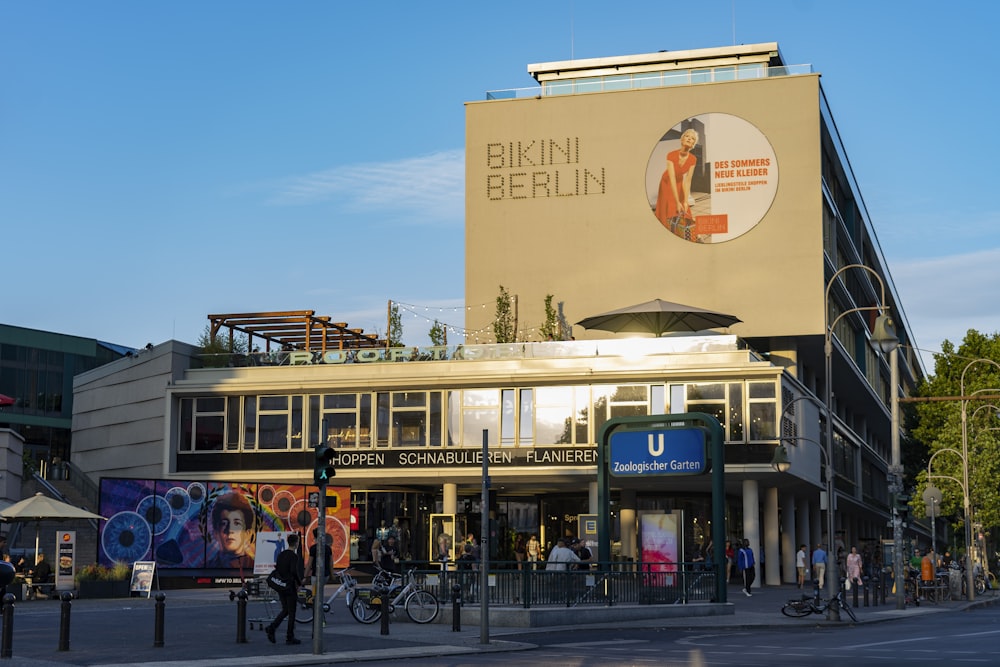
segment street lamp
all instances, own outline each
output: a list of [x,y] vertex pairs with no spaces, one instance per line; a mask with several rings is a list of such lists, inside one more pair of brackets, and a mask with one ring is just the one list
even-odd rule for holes
[[967,409],[968,401],[965,391],[965,376],[970,367],[978,363],[992,364],[1000,371],[1000,364],[990,359],[981,358],[970,361],[963,369],[960,380],[962,443],[963,484],[963,500],[965,521],[966,563],[966,577],[967,599],[972,602],[975,598],[974,585],[974,577],[972,559],[972,546],[971,505],[969,482],[968,435],[967,425],[968,417]]
[[[833,469],[833,439],[834,435],[833,420],[832,346],[833,328],[840,319],[855,312],[877,310],[879,314],[875,321],[871,339],[883,353],[893,352],[900,342],[895,334],[895,322],[886,314],[885,285],[880,275],[870,267],[860,264],[849,264],[836,271],[831,277],[825,289],[824,314],[825,341],[824,346],[825,361],[826,437],[826,453],[829,472],[827,482],[827,515],[828,547],[836,559],[835,526],[835,477]],[[881,289],[881,297],[877,305],[851,308],[840,313],[833,321],[829,321],[830,301],[830,292],[839,275],[850,269],[861,269],[866,271],[878,281]],[[889,479],[899,478],[901,490],[901,470],[898,437],[898,377],[897,361],[894,353],[890,361],[892,373],[891,385],[893,461],[890,467]],[[897,609],[903,601],[901,570],[898,565],[901,559],[901,524],[894,517],[894,548],[897,567]],[[840,582],[838,576],[827,576],[827,592],[831,600],[838,594]],[[839,607],[831,604],[828,609],[827,620],[840,621]]]

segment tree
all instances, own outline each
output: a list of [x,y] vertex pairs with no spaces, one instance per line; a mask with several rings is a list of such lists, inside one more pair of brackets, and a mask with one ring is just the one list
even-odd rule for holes
[[428,334],[433,346],[443,346],[447,345],[447,330],[445,326],[440,323],[436,318]]
[[552,304],[553,295],[547,294],[544,301],[545,320],[540,329],[543,340],[562,340],[557,313]]
[[[1000,492],[997,482],[1000,465],[1000,421],[997,417],[1000,402],[987,397],[1000,394],[1000,368],[988,362],[974,362],[980,358],[1000,362],[1000,333],[987,336],[970,329],[958,350],[947,340],[942,345],[942,353],[935,356],[935,373],[918,387],[917,396],[959,396],[962,389],[961,376],[965,371],[964,394],[968,396],[983,395],[983,399],[974,398],[966,402],[969,490],[975,521],[989,527],[1000,525]],[[959,454],[963,451],[961,414],[962,400],[916,403],[917,422],[910,435],[926,447],[932,475],[929,480],[926,463],[916,475],[916,488],[912,502],[914,514],[918,516],[926,515],[922,494],[929,482],[941,489],[943,495],[939,516],[953,516],[956,529],[963,527],[963,493],[960,485],[946,477],[963,480],[962,458]]]
[[196,344],[201,348],[202,362],[205,367],[223,367],[229,365],[231,354],[246,354],[248,350],[248,342],[245,334],[236,334],[231,337],[225,336],[218,332],[213,336],[211,330],[211,325],[207,324]]
[[394,302],[390,302],[388,329],[387,335],[389,347],[403,347],[402,338],[402,323],[398,305]]
[[516,319],[512,303],[512,298],[503,285],[499,286],[500,293],[496,300],[496,315],[494,323],[494,330],[495,338],[497,343],[509,343],[516,342]]

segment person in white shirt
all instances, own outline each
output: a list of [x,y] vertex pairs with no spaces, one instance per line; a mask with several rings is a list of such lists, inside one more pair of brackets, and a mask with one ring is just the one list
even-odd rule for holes
[[803,588],[807,572],[807,561],[806,546],[805,544],[801,544],[797,553],[796,554],[796,565],[798,580],[798,588],[801,589]]
[[559,539],[556,544],[552,549],[547,559],[546,568],[547,571],[566,571],[568,563],[575,563],[580,561],[579,556],[567,547],[563,539]]

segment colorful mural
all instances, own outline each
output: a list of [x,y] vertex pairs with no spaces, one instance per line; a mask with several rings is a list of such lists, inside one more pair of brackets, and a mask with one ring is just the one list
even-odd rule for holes
[[[110,518],[102,524],[98,548],[98,561],[107,566],[119,561],[155,560],[160,569],[221,569],[252,573],[257,547],[257,533],[293,530],[305,535],[305,550],[314,542],[312,531],[319,526],[317,487],[303,485],[105,478],[100,485],[100,514]],[[333,557],[337,568],[349,565],[350,488],[346,487],[327,487],[326,529],[332,538]]]

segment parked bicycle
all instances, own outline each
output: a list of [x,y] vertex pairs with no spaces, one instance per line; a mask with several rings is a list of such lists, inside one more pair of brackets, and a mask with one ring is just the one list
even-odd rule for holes
[[[334,577],[339,579],[341,584],[321,605],[324,614],[329,613],[335,600],[343,593],[346,598],[346,606],[358,622],[368,622],[357,616],[354,608],[354,604],[357,594],[357,580],[348,573],[349,568],[332,573]],[[314,594],[311,588],[303,587],[298,590],[298,600],[300,607],[296,615],[296,621],[303,624],[312,623],[314,616]]]
[[854,622],[858,621],[855,613],[844,597],[843,578],[840,587],[836,596],[830,600],[822,599],[818,585],[815,589],[813,597],[803,596],[799,599],[790,600],[782,607],[781,612],[785,615],[791,617],[803,617],[813,614],[822,614],[832,607],[842,609]]
[[351,606],[352,613],[359,622],[372,624],[381,618],[383,596],[388,596],[388,613],[392,614],[400,605],[404,608],[407,615],[413,622],[423,624],[432,622],[438,615],[440,606],[437,598],[430,592],[422,589],[416,581],[415,570],[411,569],[404,575],[392,575],[382,570],[375,577],[372,588],[367,590],[359,590]]

